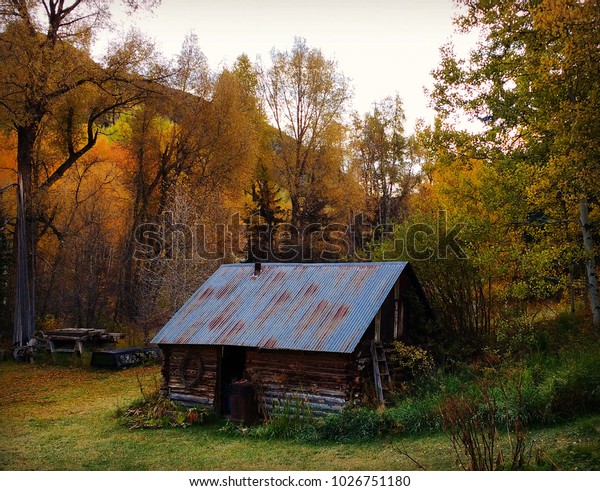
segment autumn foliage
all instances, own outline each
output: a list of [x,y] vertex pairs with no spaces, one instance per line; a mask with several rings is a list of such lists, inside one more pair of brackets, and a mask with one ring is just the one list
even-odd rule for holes
[[[481,30],[481,40],[467,62],[456,57],[451,46],[443,46],[431,98],[439,117],[429,126],[420,121],[412,135],[404,127],[401,94],[377,101],[366,115],[351,111],[351,85],[335,62],[300,38],[288,50],[274,50],[269,63],[252,63],[245,54],[217,72],[211,71],[194,34],[189,35],[175,59],[164,61],[150,41],[136,31],[113,43],[105,57],[90,58],[91,32],[105,21],[107,13],[93,2],[74,2],[71,11],[58,1],[47,13],[34,2],[1,2],[0,43],[0,281],[2,334],[7,344],[31,313],[37,324],[125,329],[145,342],[221,263],[249,260],[334,261],[389,259],[412,261],[437,314],[438,325],[426,327],[441,340],[475,345],[469,355],[488,345],[505,325],[529,325],[537,315],[559,306],[591,313],[594,324],[600,318],[594,260],[597,252],[600,79],[598,53],[599,15],[594,2],[559,1],[465,2],[456,22],[462,31]],[[454,127],[451,116],[461,112],[482,124],[477,134]]]

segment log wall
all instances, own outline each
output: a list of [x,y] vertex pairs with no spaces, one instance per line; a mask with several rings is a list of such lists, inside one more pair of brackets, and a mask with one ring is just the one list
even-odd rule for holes
[[246,370],[257,390],[259,407],[263,413],[271,413],[274,407],[284,407],[290,404],[295,404],[305,408],[309,405],[311,414],[318,415],[340,411],[352,397],[355,380],[355,365],[353,355],[323,353],[263,350],[247,350]]
[[[218,347],[211,346],[161,345],[164,356],[164,362],[162,370],[163,380],[163,391],[173,400],[190,405],[201,405],[214,406],[215,400],[218,376],[217,369],[217,359]],[[203,369],[200,377],[198,372],[198,362]]]
[[[246,365],[245,372],[255,386],[259,407],[263,414],[271,413],[275,407],[282,408],[290,405],[297,405],[314,415],[323,415],[328,413],[341,411],[344,407],[360,404],[364,397],[364,382],[362,378],[364,368],[356,357],[357,353],[345,354],[265,350],[250,348],[246,352]],[[161,345],[165,360],[162,369],[163,381],[162,391],[173,400],[190,405],[204,405],[218,408],[215,399],[219,393],[218,385],[220,378],[218,371],[220,346]],[[202,376],[198,379],[197,367],[198,359],[202,365]]]

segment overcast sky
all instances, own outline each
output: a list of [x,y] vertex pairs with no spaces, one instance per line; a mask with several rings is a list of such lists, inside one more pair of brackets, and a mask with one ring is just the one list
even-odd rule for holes
[[456,35],[452,24],[453,0],[184,0],[162,0],[162,5],[151,14],[145,13],[129,17],[116,13],[114,20],[125,31],[131,23],[155,40],[158,47],[167,57],[178,53],[186,33],[195,32],[213,71],[231,65],[240,54],[246,53],[253,62],[259,57],[268,64],[271,49],[290,50],[296,35],[305,38],[309,46],[320,48],[325,56],[336,60],[340,71],[350,78],[354,91],[353,109],[363,113],[369,110],[374,102],[386,96],[398,93],[403,101],[407,118],[406,131],[411,132],[418,117],[432,122],[433,114],[423,90],[423,86],[432,87],[431,72],[438,64],[440,46],[453,38],[460,51],[466,51],[472,41]]

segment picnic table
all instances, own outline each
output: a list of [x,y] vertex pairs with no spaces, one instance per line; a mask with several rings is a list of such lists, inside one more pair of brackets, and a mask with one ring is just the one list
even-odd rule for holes
[[49,351],[54,359],[56,353],[70,353],[81,357],[85,345],[87,348],[97,348],[111,346],[115,346],[117,340],[124,337],[124,333],[111,333],[104,329],[82,328],[66,328],[48,331],[36,331],[33,336],[26,345],[15,348],[14,353],[14,358],[19,361],[24,361],[34,358],[37,352],[42,351]]

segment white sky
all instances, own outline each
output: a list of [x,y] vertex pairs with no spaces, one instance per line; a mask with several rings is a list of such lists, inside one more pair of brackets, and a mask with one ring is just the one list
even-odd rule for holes
[[403,101],[407,119],[406,130],[410,134],[418,117],[430,122],[433,118],[433,111],[429,107],[422,87],[432,87],[431,70],[437,66],[439,59],[439,47],[452,37],[460,52],[465,52],[471,44],[468,40],[455,34],[452,22],[453,0],[169,0],[162,0],[161,6],[152,13],[144,13],[129,17],[116,13],[113,20],[125,31],[132,24],[154,40],[163,54],[169,57],[179,52],[184,36],[192,31],[197,34],[201,48],[207,57],[211,68],[215,71],[232,64],[240,54],[246,53],[253,62],[259,57],[267,64],[270,60],[270,49],[291,50],[295,36],[304,37],[310,47],[320,48],[325,56],[336,60],[340,71],[350,78],[354,91],[353,109],[363,113],[370,109],[373,102],[398,93]]

